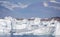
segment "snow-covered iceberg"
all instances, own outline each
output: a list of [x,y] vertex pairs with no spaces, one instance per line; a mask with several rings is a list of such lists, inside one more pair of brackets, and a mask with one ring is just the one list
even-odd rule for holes
[[[13,35],[25,35],[23,34],[29,35],[33,34],[34,35],[60,35],[60,28],[59,30],[60,26],[59,28],[60,24],[60,20],[59,22],[60,18],[55,17],[53,18],[43,18],[45,19],[41,18],[36,18],[24,19],[18,19],[10,17],[5,17],[4,19],[0,19],[0,34],[4,33],[5,34],[9,34],[13,33]],[[58,32],[59,32],[59,33],[58,34]]]

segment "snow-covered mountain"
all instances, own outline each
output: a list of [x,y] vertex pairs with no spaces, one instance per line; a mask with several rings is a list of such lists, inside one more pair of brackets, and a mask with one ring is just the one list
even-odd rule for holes
[[60,17],[45,18],[44,19],[42,18],[36,18],[24,19],[18,19],[10,17],[5,17],[4,19],[0,19],[0,34],[5,33],[6,34],[10,34],[12,31],[13,35],[25,35],[23,34],[31,35],[29,34],[38,35],[45,35],[49,34],[54,35],[60,35]]

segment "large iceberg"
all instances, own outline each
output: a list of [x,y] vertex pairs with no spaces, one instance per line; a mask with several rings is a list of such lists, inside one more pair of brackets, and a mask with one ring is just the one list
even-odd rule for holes
[[13,33],[13,35],[25,35],[23,34],[29,35],[33,34],[34,35],[60,35],[60,20],[59,22],[60,18],[55,17],[53,18],[43,18],[45,19],[41,18],[36,18],[24,19],[18,19],[10,17],[5,17],[4,19],[0,19],[0,34],[9,34]]

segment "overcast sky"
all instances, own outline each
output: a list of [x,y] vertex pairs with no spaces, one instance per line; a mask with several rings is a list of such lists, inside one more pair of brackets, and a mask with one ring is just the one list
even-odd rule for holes
[[60,17],[60,0],[0,0],[0,18],[2,18],[6,16],[11,16],[17,18],[27,18],[36,17],[44,18],[48,17],[46,18],[53,17]]

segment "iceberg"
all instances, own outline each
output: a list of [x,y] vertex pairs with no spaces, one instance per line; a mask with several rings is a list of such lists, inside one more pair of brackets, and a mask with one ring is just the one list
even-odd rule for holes
[[[5,17],[4,19],[0,19],[0,33],[10,34],[13,33],[13,35],[26,35],[24,34],[28,35],[32,35],[30,34],[35,35],[60,35],[60,28],[59,30],[60,26],[59,28],[60,24],[60,21],[59,23],[58,18],[43,18],[45,19],[41,18],[37,18],[27,19],[19,19],[19,20],[15,18],[9,17]],[[59,32],[59,33],[58,34],[58,32]]]

